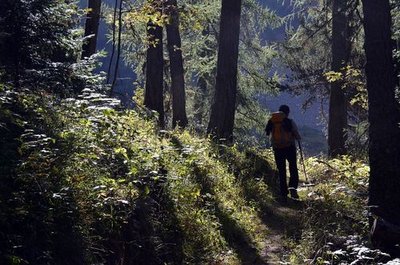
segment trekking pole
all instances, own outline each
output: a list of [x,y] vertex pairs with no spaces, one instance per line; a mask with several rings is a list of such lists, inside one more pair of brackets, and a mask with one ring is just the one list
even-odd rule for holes
[[303,166],[303,169],[305,177],[306,182],[304,183],[309,184],[307,175],[305,165],[303,152],[302,147],[300,140],[298,140],[298,143],[300,152],[301,162]]

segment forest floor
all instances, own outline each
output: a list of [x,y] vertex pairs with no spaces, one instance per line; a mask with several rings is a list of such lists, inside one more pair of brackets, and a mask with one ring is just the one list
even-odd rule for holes
[[287,244],[296,240],[301,236],[302,223],[301,222],[301,211],[304,206],[304,202],[300,200],[295,200],[288,198],[287,203],[275,203],[263,208],[263,214],[261,217],[269,232],[269,236],[266,240],[266,248],[263,254],[264,263],[258,263],[261,264],[284,264],[283,260],[286,260],[290,253],[290,249]]
[[284,205],[277,204],[273,205],[269,208],[264,209],[261,217],[269,232],[268,237],[265,241],[266,247],[262,253],[258,254],[256,250],[248,245],[244,244],[239,245],[236,250],[241,258],[242,264],[245,265],[290,264],[285,262],[290,253],[290,249],[288,243],[293,241],[301,235],[301,224],[299,211],[301,211],[303,203],[300,201],[290,200]]
[[270,232],[270,236],[266,240],[266,247],[264,255],[266,262],[265,264],[280,264],[284,257],[288,255],[290,251],[287,246],[288,239],[294,239],[299,237],[301,233],[300,211],[303,203],[300,201],[290,199],[286,205],[276,205],[267,210],[264,214],[263,220]]
[[[300,239],[303,227],[302,220],[302,212],[305,207],[305,203],[304,198],[294,199],[288,197],[287,202],[283,203],[275,200],[269,201],[265,201],[259,204],[259,216],[268,231],[268,235],[265,241],[265,248],[259,255],[256,250],[243,244],[240,250],[236,249],[238,253],[245,252],[241,255],[246,256],[245,260],[241,257],[242,265],[290,264],[288,261],[294,243]],[[275,198],[279,198],[278,191],[279,188],[276,179],[277,172],[270,172],[276,176],[263,176],[272,179],[272,181],[268,181],[271,189],[270,190]],[[304,194],[310,187],[302,187],[300,183],[299,192]],[[258,195],[252,195],[253,199]]]

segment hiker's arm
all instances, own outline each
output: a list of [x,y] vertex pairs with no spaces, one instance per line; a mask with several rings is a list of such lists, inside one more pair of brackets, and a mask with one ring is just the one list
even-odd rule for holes
[[267,136],[269,136],[272,130],[273,125],[271,120],[269,120],[266,126],[265,131]]
[[298,128],[295,122],[292,119],[292,132],[295,138],[295,139],[300,141],[301,139],[301,137],[299,133]]

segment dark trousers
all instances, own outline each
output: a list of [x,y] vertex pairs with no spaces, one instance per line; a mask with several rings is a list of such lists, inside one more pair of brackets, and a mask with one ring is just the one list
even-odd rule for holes
[[297,165],[296,150],[296,146],[292,144],[292,146],[284,148],[278,149],[274,149],[274,154],[277,167],[279,172],[280,190],[282,196],[287,196],[288,192],[287,180],[286,175],[286,160],[288,161],[289,165],[290,178],[289,181],[289,188],[297,189],[299,180]]

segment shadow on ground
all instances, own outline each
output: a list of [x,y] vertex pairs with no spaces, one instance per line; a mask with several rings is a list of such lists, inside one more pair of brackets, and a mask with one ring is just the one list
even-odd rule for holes
[[[233,218],[219,207],[218,202],[212,201],[215,208],[215,213],[222,225],[222,234],[226,240],[228,244],[235,252],[243,265],[265,265],[267,264],[258,252],[257,248],[251,243],[251,240],[247,234]],[[207,182],[207,177],[199,168],[195,167],[194,173],[195,171],[196,180],[202,187],[202,192],[211,194],[215,195],[212,185],[208,180]]]

